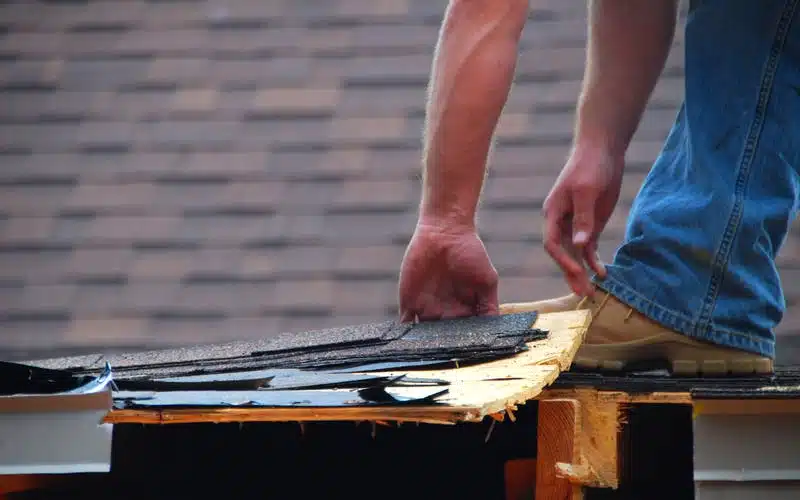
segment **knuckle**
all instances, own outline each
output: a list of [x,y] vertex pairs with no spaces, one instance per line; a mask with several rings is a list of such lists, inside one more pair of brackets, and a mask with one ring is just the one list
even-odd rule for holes
[[578,198],[593,197],[597,190],[597,186],[593,182],[589,181],[581,180],[577,180],[573,185],[571,190],[574,196]]
[[591,215],[583,211],[577,211],[573,216],[573,225],[578,227],[581,229],[588,229],[591,225],[592,219]]

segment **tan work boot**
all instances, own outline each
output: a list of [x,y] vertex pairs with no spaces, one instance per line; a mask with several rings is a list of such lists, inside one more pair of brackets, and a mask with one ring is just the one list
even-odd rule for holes
[[576,355],[573,365],[581,368],[617,371],[641,365],[667,362],[675,374],[685,375],[767,374],[773,373],[773,363],[771,359],[748,352],[724,347],[709,343],[697,341],[655,323],[606,292],[598,289],[593,298],[582,299],[575,294],[533,303],[531,308],[543,313],[582,309],[590,309],[592,318],[583,342]]

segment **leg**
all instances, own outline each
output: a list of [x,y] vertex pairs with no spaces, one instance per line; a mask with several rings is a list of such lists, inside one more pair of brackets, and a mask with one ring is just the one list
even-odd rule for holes
[[[678,372],[770,372],[774,355],[774,327],[781,320],[785,305],[775,260],[800,201],[800,128],[796,117],[800,116],[800,2],[793,0],[768,0],[756,3],[745,0],[695,0],[686,25],[686,99],[663,149],[632,206],[625,238],[608,269],[608,278],[595,283],[609,295],[599,294],[600,302],[584,304],[595,311],[593,324],[575,361],[580,366],[619,369],[632,362],[666,358]],[[577,306],[575,297],[566,299],[567,306]],[[543,304],[544,308],[562,306]]]

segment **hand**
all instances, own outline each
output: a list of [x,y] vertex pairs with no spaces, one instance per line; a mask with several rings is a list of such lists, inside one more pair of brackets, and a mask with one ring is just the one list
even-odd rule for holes
[[545,249],[561,268],[572,291],[581,296],[592,295],[592,289],[586,265],[603,279],[607,274],[597,252],[597,241],[616,205],[620,193],[624,167],[624,160],[601,149],[575,148],[543,205],[545,218],[544,241]]
[[399,282],[399,304],[401,321],[406,322],[434,320],[457,317],[498,314],[498,275],[490,260],[483,244],[474,228],[449,227],[439,223],[420,222],[407,248],[401,267]]

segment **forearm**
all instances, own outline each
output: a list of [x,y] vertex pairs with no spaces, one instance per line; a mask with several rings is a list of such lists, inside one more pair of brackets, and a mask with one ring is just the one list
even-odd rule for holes
[[673,39],[676,21],[677,0],[589,0],[589,38],[583,87],[578,106],[575,140],[577,147],[602,148],[614,155],[623,155],[641,119],[642,114],[663,69]]
[[486,170],[487,159],[497,122],[508,97],[516,65],[519,39],[527,17],[528,0],[451,0],[440,34],[431,72],[424,135],[423,168],[423,192],[419,221],[434,221],[457,225],[474,225],[476,211]]

